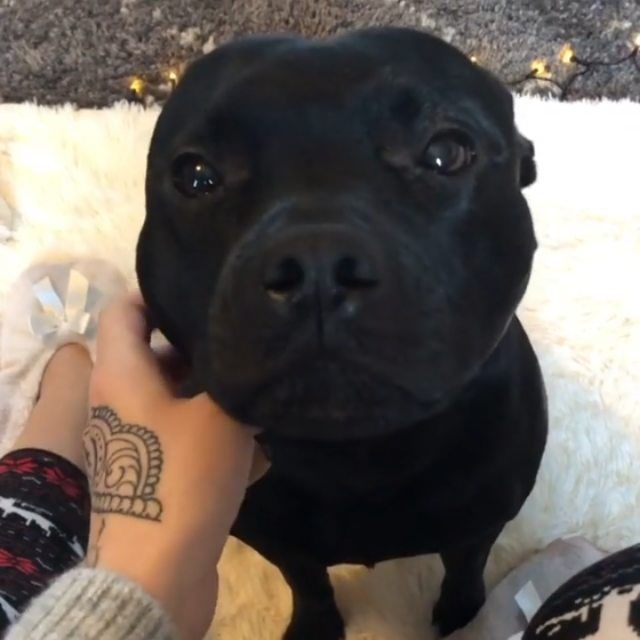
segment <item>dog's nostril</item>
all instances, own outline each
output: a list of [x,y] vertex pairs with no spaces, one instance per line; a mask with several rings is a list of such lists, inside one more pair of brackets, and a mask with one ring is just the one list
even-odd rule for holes
[[304,269],[298,260],[292,257],[285,257],[274,264],[265,275],[264,282],[264,287],[269,296],[278,301],[284,300],[288,298],[302,287],[305,277]]
[[333,276],[336,284],[345,289],[354,290],[369,289],[375,287],[378,283],[378,279],[373,271],[372,266],[367,262],[358,259],[352,256],[344,256],[335,263]]

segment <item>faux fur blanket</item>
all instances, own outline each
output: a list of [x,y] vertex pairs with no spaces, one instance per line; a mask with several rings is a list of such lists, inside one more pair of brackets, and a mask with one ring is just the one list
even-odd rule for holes
[[[536,143],[540,179],[526,192],[533,211],[540,247],[535,261],[534,276],[519,313],[539,354],[548,389],[551,421],[549,442],[537,486],[518,518],[509,525],[494,549],[487,572],[490,584],[551,540],[577,532],[608,551],[640,541],[640,193],[639,188],[640,104],[629,102],[559,103],[521,97],[516,101],[519,128]],[[144,213],[143,182],[146,149],[157,113],[123,105],[102,111],[53,110],[26,105],[0,105],[0,297],[22,268],[43,249],[56,248],[115,260],[134,283],[133,250]],[[435,556],[386,562],[371,570],[360,567],[337,567],[331,571],[339,605],[348,622],[349,640],[430,640],[430,612],[443,571]],[[276,570],[239,543],[230,540],[221,569],[221,598],[212,637],[228,640],[278,639],[290,615],[290,593]],[[0,398],[0,406],[12,400]]]

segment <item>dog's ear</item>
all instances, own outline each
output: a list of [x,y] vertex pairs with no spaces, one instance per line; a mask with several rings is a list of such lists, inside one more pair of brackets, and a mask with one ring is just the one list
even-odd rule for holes
[[535,159],[535,149],[534,145],[530,140],[518,133],[517,133],[520,164],[520,187],[524,188],[532,184],[536,180],[537,174]]

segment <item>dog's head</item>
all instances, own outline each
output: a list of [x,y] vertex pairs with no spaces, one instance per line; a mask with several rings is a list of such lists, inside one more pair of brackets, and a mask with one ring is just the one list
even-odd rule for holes
[[515,129],[511,96],[501,83],[454,48],[425,33],[402,29],[372,29],[324,41],[310,41],[294,37],[251,38],[226,45],[192,65],[160,115],[150,148],[147,179],[147,213],[138,248],[138,270],[142,292],[160,328],[192,363],[195,388],[204,389],[233,416],[286,437],[341,440],[388,433],[429,415],[476,374],[501,338],[527,285],[536,244],[529,211],[520,189],[534,180],[533,146]]

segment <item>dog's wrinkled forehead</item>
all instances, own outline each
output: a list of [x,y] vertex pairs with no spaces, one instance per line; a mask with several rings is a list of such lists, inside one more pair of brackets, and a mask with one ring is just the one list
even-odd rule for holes
[[287,111],[289,116],[301,115],[308,108],[328,114],[333,110],[342,111],[355,105],[370,112],[390,108],[399,119],[411,117],[419,112],[458,119],[482,128],[495,136],[510,135],[513,128],[513,110],[511,95],[491,74],[476,65],[455,48],[428,34],[406,29],[389,28],[364,30],[329,40],[312,41],[290,36],[249,38],[226,45],[201,59],[191,66],[170,103],[156,133],[156,145],[173,138],[177,130],[201,129],[220,115],[249,120]]

